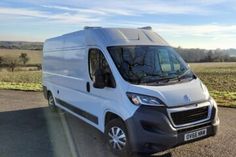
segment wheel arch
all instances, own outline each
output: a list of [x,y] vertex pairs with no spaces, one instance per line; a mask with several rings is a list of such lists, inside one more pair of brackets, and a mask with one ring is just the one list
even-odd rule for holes
[[43,86],[43,94],[45,99],[48,99],[50,93],[51,95],[52,93],[52,91],[45,86]]
[[105,128],[109,121],[110,121],[114,119],[119,119],[123,121],[125,125],[125,120],[119,115],[113,112],[109,111],[108,110],[105,114],[104,122],[104,126]]

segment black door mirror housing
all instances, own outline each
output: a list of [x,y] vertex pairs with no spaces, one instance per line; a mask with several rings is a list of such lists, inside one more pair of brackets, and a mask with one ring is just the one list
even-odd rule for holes
[[93,85],[94,88],[98,88],[102,89],[103,88],[106,86],[105,79],[103,72],[103,70],[101,69],[97,69],[95,72],[95,79]]

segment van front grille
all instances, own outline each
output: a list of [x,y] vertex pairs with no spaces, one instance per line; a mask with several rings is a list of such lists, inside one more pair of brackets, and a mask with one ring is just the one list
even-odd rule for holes
[[176,112],[171,113],[171,117],[175,125],[181,125],[194,122],[203,120],[207,118],[208,116],[208,109],[209,107],[207,106],[203,106],[205,107],[202,107],[194,109],[184,111]]

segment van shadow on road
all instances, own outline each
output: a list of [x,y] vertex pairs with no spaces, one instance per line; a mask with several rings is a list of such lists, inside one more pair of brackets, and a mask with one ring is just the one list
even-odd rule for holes
[[[41,108],[37,108],[11,111],[0,112],[0,151],[1,157],[11,157],[16,156],[33,157],[68,157],[72,156],[70,150],[60,116],[59,114],[65,115],[77,152],[79,157],[94,157],[94,153],[98,157],[115,157],[109,150],[105,145],[103,134],[93,127],[87,124],[81,120],[67,113],[53,113],[46,107]],[[154,157],[171,157],[171,154],[165,154],[163,155],[159,155]],[[147,156],[139,154],[138,157],[147,157]]]
[[[78,156],[81,157],[94,157],[96,154],[96,157],[118,157],[111,153],[111,152],[105,142],[103,134],[99,131],[93,127],[79,119],[74,116],[70,115],[70,114],[65,112],[64,114],[70,130],[72,138],[73,138],[75,147],[77,151]],[[169,152],[164,152],[164,153],[152,155],[152,157],[170,157],[173,155]],[[137,154],[138,155],[134,155],[131,157],[151,157],[151,155]]]
[[0,151],[1,157],[17,157],[21,156],[28,157],[47,157],[70,156],[69,148],[66,143],[66,139],[63,130],[58,114],[54,114],[49,112],[48,108],[36,108],[34,109],[20,110],[14,111],[0,112]]

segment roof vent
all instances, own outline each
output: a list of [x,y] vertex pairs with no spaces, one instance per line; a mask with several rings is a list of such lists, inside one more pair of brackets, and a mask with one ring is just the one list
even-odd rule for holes
[[138,28],[139,29],[152,30],[152,27],[150,26],[147,26]]
[[86,26],[84,27],[85,31],[87,29],[92,29],[103,28],[101,27],[96,26],[98,27]]

